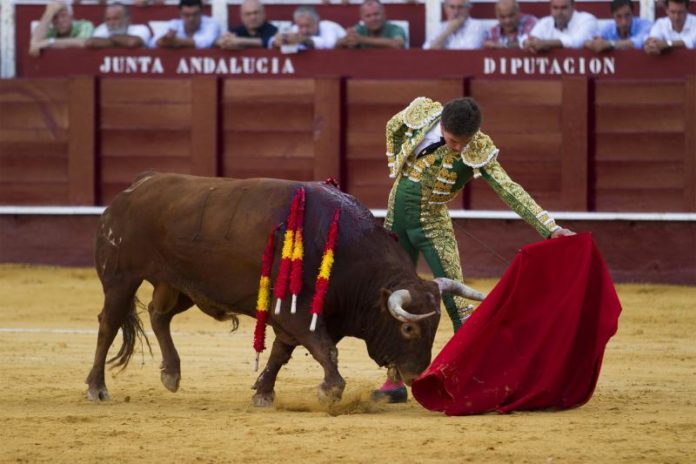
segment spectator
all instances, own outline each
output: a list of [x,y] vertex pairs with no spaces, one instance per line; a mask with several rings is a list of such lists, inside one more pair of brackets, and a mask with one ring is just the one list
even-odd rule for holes
[[220,33],[219,25],[210,17],[202,15],[202,0],[179,0],[180,19],[174,19],[169,22],[167,30],[152,39],[154,46],[164,48],[209,48],[214,44]]
[[336,42],[336,48],[405,48],[407,40],[405,31],[399,26],[386,20],[386,17],[384,5],[378,0],[365,0],[360,7],[360,17],[361,23],[347,30],[347,35]]
[[470,13],[471,5],[470,0],[445,0],[444,7],[447,20],[440,25],[433,36],[428,39],[422,49],[478,49],[482,48],[486,32],[481,22],[470,17]]
[[689,0],[667,0],[666,9],[667,17],[659,18],[650,30],[648,38],[645,40],[644,49],[648,54],[657,55],[667,52],[673,48],[687,48],[692,49],[696,47],[696,15],[688,14],[688,6]]
[[39,56],[42,49],[47,48],[80,48],[84,47],[86,41],[92,34],[95,26],[88,20],[74,20],[72,7],[61,0],[52,2],[47,5],[40,21],[32,35],[29,53],[33,56]]
[[230,32],[223,34],[215,44],[222,49],[232,50],[248,48],[268,48],[270,41],[278,33],[278,28],[266,20],[264,8],[260,0],[244,0],[240,7],[240,17],[242,24]]
[[591,40],[585,41],[585,47],[598,53],[614,49],[641,49],[650,29],[652,24],[649,20],[640,18],[633,15],[631,0],[612,0],[610,4],[611,13],[613,17],[613,21],[600,29],[598,35]]
[[495,6],[495,13],[499,23],[488,31],[484,44],[484,48],[489,49],[516,48],[520,48],[537,21],[536,17],[529,15],[520,13],[519,6],[517,0],[498,0]]
[[545,52],[555,48],[582,48],[587,40],[591,39],[596,32],[598,23],[595,17],[588,13],[575,10],[574,0],[550,0],[551,15],[540,19],[530,33],[529,37],[524,43],[524,48],[532,53]]
[[86,47],[93,48],[108,48],[112,47],[131,48],[138,48],[148,44],[151,37],[150,29],[144,25],[131,25],[129,12],[127,7],[123,4],[118,2],[108,5],[105,10],[104,22],[95,29],[91,38],[87,40]]
[[153,5],[163,5],[165,4],[165,0],[133,0],[133,4],[136,6],[143,7]]
[[333,49],[339,39],[345,37],[346,33],[342,26],[334,22],[326,20],[321,20],[316,10],[310,6],[300,6],[294,12],[293,16],[294,24],[288,32],[281,32],[274,37],[272,41],[272,46],[276,48],[280,48],[284,46],[294,46],[301,50],[306,49]]

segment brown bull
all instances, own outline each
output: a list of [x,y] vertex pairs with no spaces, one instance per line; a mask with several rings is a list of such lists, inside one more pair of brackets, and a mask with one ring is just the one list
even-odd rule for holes
[[[123,330],[123,345],[111,362],[125,367],[143,330],[135,309],[135,292],[145,279],[155,287],[148,315],[162,352],[161,379],[167,389],[177,391],[180,379],[180,360],[171,337],[170,324],[173,316],[195,305],[217,320],[232,320],[237,325],[237,313],[254,317],[262,256],[268,233],[286,218],[294,191],[301,185],[306,189],[304,285],[298,300],[298,312],[292,315],[285,304],[280,315],[268,314],[275,336],[268,362],[255,384],[254,404],[270,405],[274,397],[274,386],[279,369],[288,362],[295,347],[302,344],[324,369],[324,380],[319,389],[320,398],[331,401],[340,399],[345,383],[338,370],[336,343],[346,335],[365,339],[369,355],[378,365],[390,367],[409,384],[430,362],[431,350],[439,318],[440,289],[471,297],[479,297],[464,286],[445,279],[434,282],[419,278],[407,255],[366,209],[350,196],[327,184],[267,179],[240,180],[146,173],[115,198],[100,219],[96,239],[96,266],[104,293],[94,364],[87,379],[89,399],[100,400],[109,399],[104,377],[105,358],[119,328]],[[326,236],[335,207],[341,210],[335,260],[323,313],[314,332],[310,331],[309,307]],[[283,238],[280,229],[275,238]]]

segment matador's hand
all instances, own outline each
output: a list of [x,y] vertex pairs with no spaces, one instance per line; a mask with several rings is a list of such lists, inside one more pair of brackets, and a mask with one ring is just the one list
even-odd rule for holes
[[576,234],[572,231],[561,227],[561,228],[557,229],[551,234],[550,238],[557,238],[563,236],[571,236]]

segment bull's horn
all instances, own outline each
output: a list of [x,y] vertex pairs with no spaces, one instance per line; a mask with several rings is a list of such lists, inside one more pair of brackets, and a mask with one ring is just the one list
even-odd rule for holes
[[413,314],[403,309],[403,305],[408,304],[411,300],[411,296],[409,291],[405,289],[400,289],[393,292],[388,299],[388,308],[393,317],[402,322],[415,322],[436,314],[435,311],[425,314]]
[[450,293],[473,300],[481,301],[485,298],[484,294],[473,289],[462,283],[455,280],[443,277],[433,279],[438,285],[441,294]]

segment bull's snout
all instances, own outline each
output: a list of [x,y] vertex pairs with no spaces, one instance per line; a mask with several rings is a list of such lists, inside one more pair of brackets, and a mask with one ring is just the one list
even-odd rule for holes
[[404,378],[404,383],[408,386],[410,387],[415,379],[417,378],[417,375],[411,375],[413,376],[408,376]]
[[411,385],[416,378],[422,373],[422,370],[418,372],[416,372],[409,370],[399,369],[399,375],[406,385],[411,386]]

